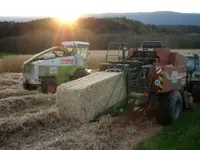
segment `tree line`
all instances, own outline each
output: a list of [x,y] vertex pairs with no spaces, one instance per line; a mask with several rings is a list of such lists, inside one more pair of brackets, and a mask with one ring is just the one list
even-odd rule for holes
[[160,26],[145,24],[135,20],[131,20],[124,17],[106,18],[96,18],[90,17],[88,18],[79,18],[76,22],[71,24],[60,21],[54,18],[49,18],[34,20],[27,22],[16,22],[12,21],[6,22],[0,22],[0,52],[7,52],[27,54],[37,53],[45,49],[53,46],[58,45],[63,41],[72,40],[86,41],[91,43],[90,49],[100,50],[107,49],[108,43],[112,41],[117,42],[125,42],[130,44],[133,46],[136,41],[151,40],[159,40],[164,42],[171,48],[200,48],[200,26]]

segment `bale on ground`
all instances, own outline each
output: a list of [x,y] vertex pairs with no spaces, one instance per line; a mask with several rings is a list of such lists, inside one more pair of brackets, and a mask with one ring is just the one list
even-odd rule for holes
[[115,106],[124,102],[126,97],[126,84],[124,78],[124,74],[122,73],[108,72],[97,72],[92,74],[76,80],[62,84],[57,88],[56,97],[56,104],[58,111],[59,115],[65,119],[68,119],[77,120],[81,122],[88,122],[93,120],[99,115],[109,109]]

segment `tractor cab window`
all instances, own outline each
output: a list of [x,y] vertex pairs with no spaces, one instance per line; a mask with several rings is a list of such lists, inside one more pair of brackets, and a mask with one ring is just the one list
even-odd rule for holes
[[77,50],[77,54],[81,55],[85,60],[87,58],[87,54],[88,48],[83,46],[84,47],[78,47]]
[[56,51],[52,52],[57,56],[55,57],[63,57],[64,55],[64,51]]
[[64,50],[65,52],[72,53],[74,52],[74,47],[65,47]]
[[188,57],[187,66],[188,67],[191,69],[194,69],[195,65],[195,58],[193,57]]
[[73,47],[64,47],[63,54],[63,56],[70,56],[74,55],[75,52],[75,48]]
[[196,61],[196,68],[199,72],[200,68],[200,58],[197,58]]
[[89,50],[85,47],[84,47],[79,48],[81,49],[81,55],[85,60],[87,56],[87,50]]

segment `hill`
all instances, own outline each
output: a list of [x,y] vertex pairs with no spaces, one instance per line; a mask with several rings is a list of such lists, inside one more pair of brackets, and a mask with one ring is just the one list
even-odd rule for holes
[[[126,18],[139,21],[145,24],[164,25],[196,25],[200,26],[200,14],[192,13],[183,13],[167,11],[158,11],[156,12],[147,12],[129,13],[112,13],[94,14],[84,14],[80,17],[82,18],[85,17],[95,17],[99,18],[110,17],[126,17]],[[24,22],[33,20],[38,19],[46,18],[45,16],[43,17],[38,17],[34,16],[30,17],[16,17],[10,16],[12,17],[0,17],[0,21],[11,21]]]
[[41,16],[43,17],[35,16],[22,17],[16,16],[0,16],[0,22],[9,21],[21,22],[25,22],[33,20],[46,18],[48,17],[43,16],[45,17]]
[[100,17],[98,18],[107,17],[125,17],[129,19],[137,20],[145,24],[165,25],[196,25],[200,26],[200,14],[190,13],[183,13],[167,11],[159,11],[155,12],[149,12],[131,13],[113,13],[95,14],[86,14],[82,16],[87,17]]
[[60,45],[61,41],[74,40],[87,41],[91,44],[90,49],[100,50],[98,49],[107,49],[108,43],[112,41],[119,42],[125,42],[130,44],[130,46],[135,46],[135,41],[152,40],[159,40],[164,42],[171,48],[200,48],[200,26],[160,26],[144,24],[138,21],[125,18],[126,17],[104,18],[91,18],[82,18],[78,19],[76,23],[72,24],[68,24],[57,20],[53,18],[40,19],[34,20],[27,22],[15,22],[11,21],[5,22],[0,22],[0,51],[3,52],[30,54],[39,52],[45,49],[56,45]]

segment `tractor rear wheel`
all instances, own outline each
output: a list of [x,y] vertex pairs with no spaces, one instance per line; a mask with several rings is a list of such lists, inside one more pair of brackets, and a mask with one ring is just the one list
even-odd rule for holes
[[72,78],[74,80],[88,75],[90,74],[85,70],[83,69],[78,69],[80,70],[77,70],[74,74]]
[[182,97],[179,91],[172,91],[168,93],[164,93],[159,96],[159,104],[157,109],[156,107],[156,120],[159,124],[163,125],[166,125],[172,123],[178,119],[182,113],[183,109],[182,102]]
[[42,81],[42,92],[45,93],[55,93],[57,89],[57,84],[55,80],[53,79],[46,79]]
[[195,102],[199,101],[200,97],[200,83],[195,83],[193,87],[192,88],[192,95]]

